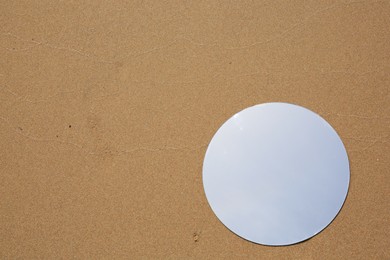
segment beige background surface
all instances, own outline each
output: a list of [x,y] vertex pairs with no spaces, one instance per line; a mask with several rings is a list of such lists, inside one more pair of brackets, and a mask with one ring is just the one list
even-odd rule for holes
[[[390,124],[390,1],[284,1],[271,1],[27,1],[0,1],[0,259],[117,258],[169,258],[390,259],[390,148],[389,144]],[[269,247],[253,244],[237,237],[220,224],[208,205],[203,191],[201,175],[203,157],[208,143],[221,124],[235,113],[248,106],[269,101],[284,101],[304,106],[320,114],[338,131],[347,148],[351,166],[351,186],[345,206],[335,221],[323,232],[307,242],[287,247]]]

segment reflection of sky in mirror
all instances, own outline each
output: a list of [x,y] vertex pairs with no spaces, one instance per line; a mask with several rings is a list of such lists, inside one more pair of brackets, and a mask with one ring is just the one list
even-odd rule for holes
[[249,108],[235,115],[224,124],[213,138],[207,150],[203,168],[203,182],[208,201],[219,219],[230,229],[237,234],[254,242],[271,245],[289,244],[299,242],[316,234],[329,224],[339,211],[345,199],[349,183],[349,165],[347,155],[341,140],[331,126],[316,114],[298,106],[282,103],[270,103]]

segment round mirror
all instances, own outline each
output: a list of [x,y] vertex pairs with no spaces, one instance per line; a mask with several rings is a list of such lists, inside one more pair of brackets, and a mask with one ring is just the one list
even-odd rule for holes
[[285,103],[267,103],[248,108],[236,114],[224,123],[216,133],[208,146],[203,165],[203,184],[207,199],[213,211],[221,222],[234,233],[247,240],[264,245],[289,245],[303,241],[317,234],[331,223],[340,210],[347,196],[350,178],[348,157],[343,144],[336,132],[325,120],[315,113],[302,107]]

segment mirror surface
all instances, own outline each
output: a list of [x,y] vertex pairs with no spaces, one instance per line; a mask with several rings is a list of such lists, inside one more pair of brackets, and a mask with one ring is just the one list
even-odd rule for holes
[[221,222],[234,233],[247,240],[264,245],[288,245],[303,241],[317,234],[332,222],[340,210],[347,195],[350,177],[348,157],[343,144],[337,133],[323,118],[311,111],[300,106],[284,103],[266,103],[248,108],[236,114],[223,124],[211,140],[204,159],[203,170],[203,183],[206,196],[213,211]]

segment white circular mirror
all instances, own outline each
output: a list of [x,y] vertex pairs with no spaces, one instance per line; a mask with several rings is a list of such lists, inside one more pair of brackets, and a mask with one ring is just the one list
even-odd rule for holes
[[350,176],[348,156],[341,140],[335,131],[325,120],[315,113],[302,107],[285,103],[267,103],[248,108],[236,114],[223,124],[212,139],[207,149],[203,166],[203,183],[206,196],[213,211],[221,222],[234,233],[247,240],[264,245],[290,245],[306,240],[317,234],[331,223],[340,210],[347,196]]

